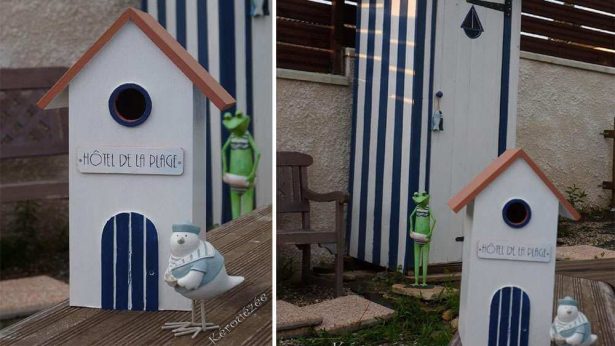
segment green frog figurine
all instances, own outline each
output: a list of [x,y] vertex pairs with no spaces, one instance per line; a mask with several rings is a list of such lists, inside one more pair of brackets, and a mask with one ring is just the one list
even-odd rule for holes
[[[261,155],[255,143],[254,139],[248,130],[250,120],[249,116],[237,111],[234,116],[230,113],[224,114],[223,125],[231,133],[221,150],[223,181],[230,185],[230,194],[232,214],[233,219],[250,212],[254,209],[254,189],[256,173]],[[230,162],[230,167],[227,163],[227,155]],[[230,148],[229,153],[226,151]]]
[[[432,234],[435,228],[436,220],[429,207],[429,202],[430,196],[425,192],[420,193],[415,192],[412,198],[416,206],[409,217],[409,236],[414,242],[414,270],[415,282],[413,286],[417,286],[427,288],[426,280],[429,256],[430,243]],[[419,269],[422,265],[422,284],[419,286]]]

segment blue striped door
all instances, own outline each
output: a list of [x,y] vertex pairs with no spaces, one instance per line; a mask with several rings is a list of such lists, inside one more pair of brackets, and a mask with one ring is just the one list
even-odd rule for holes
[[492,298],[490,310],[490,318],[488,346],[528,346],[530,312],[530,301],[528,296],[522,289],[512,286],[508,286],[497,291]]
[[158,310],[158,239],[156,229],[152,222],[141,214],[132,212],[130,213],[119,213],[109,219],[103,228],[101,246],[101,305],[102,309],[127,310],[141,310],[154,311]]

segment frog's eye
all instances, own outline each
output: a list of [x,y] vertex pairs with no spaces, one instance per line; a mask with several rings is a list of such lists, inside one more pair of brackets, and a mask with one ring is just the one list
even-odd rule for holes
[[225,113],[224,116],[224,120],[228,120],[231,119],[232,116],[231,113]]
[[422,192],[422,196],[426,196],[428,194],[426,192]]
[[238,112],[235,114],[237,115],[235,116],[240,118],[244,116],[243,113],[239,112]]
[[418,191],[417,193],[416,191],[413,196],[416,197],[420,196],[419,195]]

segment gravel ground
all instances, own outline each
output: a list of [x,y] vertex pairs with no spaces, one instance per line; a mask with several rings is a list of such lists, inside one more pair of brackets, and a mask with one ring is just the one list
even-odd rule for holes
[[[321,302],[327,300],[335,299],[335,291],[333,287],[324,286],[315,284],[304,285],[300,283],[278,283],[277,299],[285,301],[298,306],[305,306]],[[348,295],[355,294],[349,289],[345,287],[345,294]]]
[[610,250],[615,250],[615,212],[607,211],[602,212],[589,215],[584,215],[580,222],[575,222],[567,220],[560,221],[558,235],[558,245],[572,246],[575,245],[590,245]]

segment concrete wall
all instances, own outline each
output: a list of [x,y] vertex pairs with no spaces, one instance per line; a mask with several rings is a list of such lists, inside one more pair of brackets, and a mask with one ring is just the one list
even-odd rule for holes
[[[590,70],[593,66],[568,62],[546,57],[540,62],[523,54],[520,63],[520,74],[518,108],[517,145],[528,152],[562,191],[573,184],[586,191],[590,205],[604,208],[608,206],[610,194],[597,186],[604,180],[610,180],[612,149],[612,142],[602,137],[599,132],[612,126],[615,113],[615,69],[601,68]],[[316,162],[309,170],[309,182],[313,188],[320,191],[333,190],[347,190],[350,138],[352,91],[351,85],[341,85],[288,79],[290,74],[283,70],[284,79],[278,71],[277,87],[277,150],[297,150],[314,156]],[[312,219],[314,225],[321,228],[333,227],[333,207],[327,209],[315,208]],[[318,76],[312,75],[310,79],[318,81]],[[298,78],[307,79],[303,74]]]
[[119,15],[126,8],[131,6],[139,8],[140,0],[108,0],[102,1],[80,0],[1,0],[0,5],[0,67],[5,68],[56,66],[70,66]]

